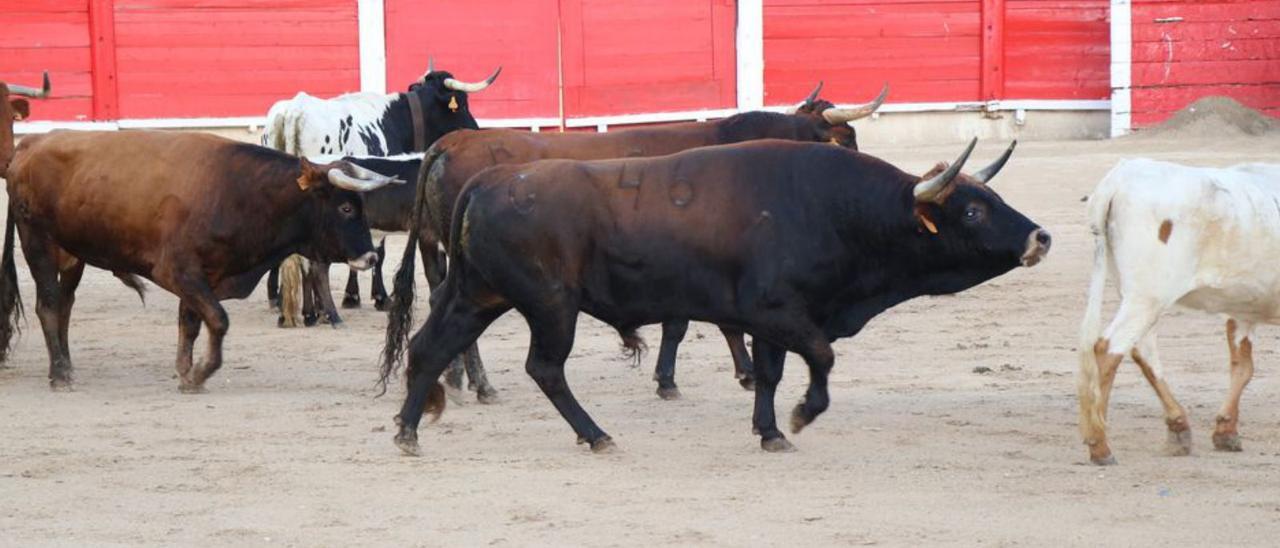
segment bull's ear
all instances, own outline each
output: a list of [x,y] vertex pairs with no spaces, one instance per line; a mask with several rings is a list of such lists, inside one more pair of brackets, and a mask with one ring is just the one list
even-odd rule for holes
[[327,174],[323,166],[318,165],[311,162],[305,158],[299,158],[300,164],[301,174],[297,180],[297,184],[303,191],[307,191],[330,184],[329,183]]
[[26,99],[16,98],[8,99],[14,112],[14,120],[23,120],[29,117],[30,112],[29,108],[29,104]]

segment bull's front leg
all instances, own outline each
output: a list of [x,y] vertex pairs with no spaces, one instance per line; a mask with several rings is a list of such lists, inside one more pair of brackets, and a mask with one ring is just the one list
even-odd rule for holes
[[774,405],[777,385],[781,380],[786,354],[786,350],[778,345],[756,338],[753,345],[756,379],[753,424],[755,433],[761,436],[761,446],[767,452],[784,452],[795,451],[794,447],[777,428]]

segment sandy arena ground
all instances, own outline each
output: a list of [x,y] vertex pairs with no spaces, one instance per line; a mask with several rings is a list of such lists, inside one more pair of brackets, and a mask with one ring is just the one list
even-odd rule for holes
[[[422,428],[425,458],[404,458],[390,441],[402,388],[375,399],[376,362],[385,319],[370,308],[346,312],[347,329],[279,330],[260,290],[249,300],[226,302],[232,323],[225,366],[202,396],[179,395],[174,374],[176,299],[154,287],[145,306],[106,272],[90,269],[80,290],[70,335],[78,389],[70,394],[48,391],[46,353],[33,311],[34,287],[21,263],[22,291],[28,307],[27,328],[0,380],[0,545],[283,545],[287,546],[446,545],[1080,545],[1274,546],[1280,533],[1280,399],[1278,330],[1263,327],[1256,338],[1258,370],[1243,402],[1244,453],[1215,453],[1208,436],[1228,382],[1222,321],[1202,314],[1176,311],[1161,322],[1161,342],[1172,387],[1192,416],[1195,453],[1185,459],[1162,456],[1165,430],[1158,401],[1135,367],[1123,366],[1112,403],[1111,436],[1119,467],[1090,466],[1076,429],[1075,346],[1093,244],[1084,223],[1081,199],[1118,159],[1138,154],[1203,166],[1280,159],[1280,138],[1195,141],[1024,142],[995,184],[1008,201],[1052,232],[1056,242],[1046,264],[1017,271],[958,296],[918,299],[876,318],[860,336],[838,342],[830,410],[805,432],[791,437],[798,453],[764,454],[750,431],[751,395],[736,386],[726,348],[714,327],[696,323],[681,351],[677,374],[684,400],[659,401],[650,377],[659,337],[656,327],[642,331],[652,348],[639,369],[622,360],[614,331],[584,318],[567,371],[578,397],[621,447],[615,455],[591,455],[522,371],[528,330],[514,312],[499,320],[480,341],[501,404],[451,406],[440,423]],[[961,150],[954,146],[869,150],[917,173]],[[793,355],[778,400],[782,418],[801,396],[808,374]],[[987,141],[975,155],[975,166],[991,161],[1004,145]],[[333,269],[334,288],[341,287],[347,269]],[[394,238],[392,254],[398,258],[404,238]]]

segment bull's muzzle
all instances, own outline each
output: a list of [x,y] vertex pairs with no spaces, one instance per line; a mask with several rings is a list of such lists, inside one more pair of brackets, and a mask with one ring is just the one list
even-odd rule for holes
[[1047,254],[1051,246],[1051,237],[1049,233],[1043,229],[1038,228],[1029,234],[1025,253],[1021,256],[1021,265],[1028,267],[1033,266],[1040,262]]
[[355,259],[348,260],[347,262],[350,267],[360,271],[371,269],[376,263],[379,255],[374,251],[370,251]]

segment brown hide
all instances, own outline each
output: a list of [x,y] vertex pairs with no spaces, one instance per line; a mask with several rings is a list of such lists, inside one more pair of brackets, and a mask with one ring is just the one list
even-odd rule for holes
[[[177,277],[202,273],[219,298],[234,297],[233,278],[259,268],[266,256],[302,246],[311,233],[310,226],[296,217],[309,199],[299,182],[302,171],[298,160],[284,154],[206,134],[161,132],[57,132],[25,139],[18,148],[8,185],[11,205],[19,222],[49,234],[59,246],[92,265],[108,270],[141,274],[169,291],[178,293]],[[312,177],[325,176],[313,170]]]
[[491,166],[525,163],[545,159],[596,160],[617,158],[662,156],[698,147],[769,138],[811,142],[831,142],[857,151],[852,128],[844,124],[831,125],[821,115],[823,111],[833,107],[831,103],[820,100],[806,103],[793,114],[750,112],[715,121],[665,124],[600,133],[534,133],[510,129],[470,130],[457,131],[442,137],[428,153],[419,179],[425,198],[428,229],[447,246],[450,240],[448,229],[453,205],[464,184],[474,175]]

